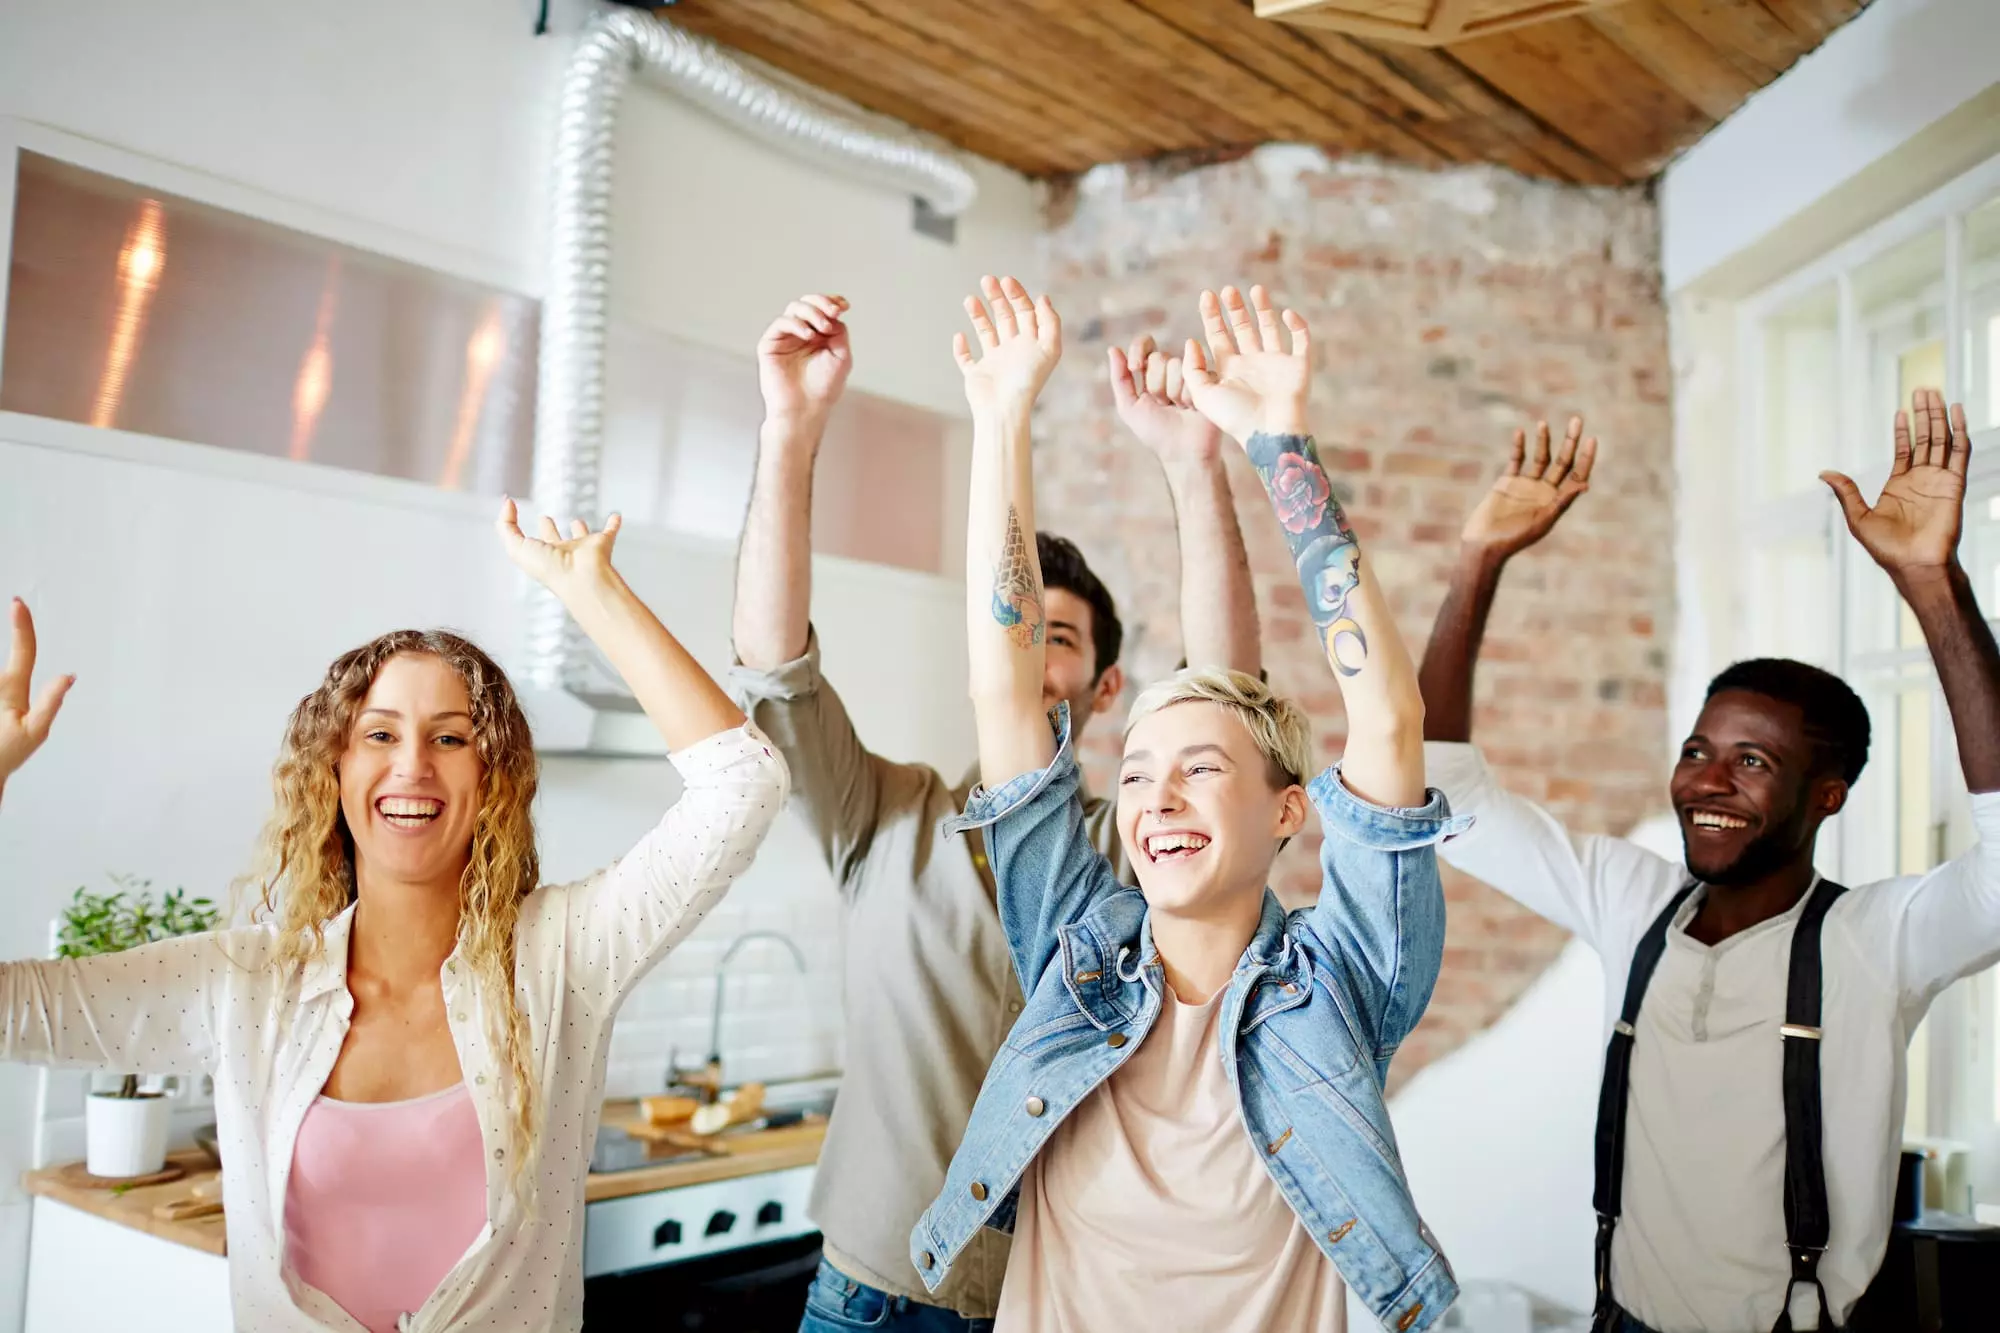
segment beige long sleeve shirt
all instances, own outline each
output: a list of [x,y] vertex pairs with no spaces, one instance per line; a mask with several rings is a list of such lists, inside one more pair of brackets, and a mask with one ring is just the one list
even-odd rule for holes
[[[989,1065],[1023,1006],[996,904],[992,875],[977,835],[944,840],[937,831],[942,820],[961,811],[973,782],[952,783],[932,767],[892,762],[866,750],[837,694],[821,677],[816,637],[802,657],[765,672],[738,665],[730,675],[730,691],[786,758],[793,775],[791,809],[815,838],[847,905],[844,984],[846,1068],[819,1162],[810,1215],[824,1233],[827,1258],[846,1275],[881,1290],[979,1317],[993,1317],[1007,1261],[1007,1237],[987,1230],[974,1241],[937,1294],[928,1294],[908,1258],[910,1232],[942,1186]],[[1092,841],[1129,884],[1133,873],[1120,851],[1110,803],[1093,799],[1086,809]]]
[[[581,1327],[584,1184],[601,1107],[607,1042],[624,990],[695,926],[749,863],[785,799],[786,769],[754,727],[712,736],[673,755],[685,791],[656,827],[616,865],[576,884],[540,887],[524,902],[517,930],[515,985],[529,1028],[529,1061],[540,1081],[544,1124],[534,1169],[537,1203],[528,1217],[509,1188],[505,1079],[470,969],[454,950],[440,976],[450,1029],[485,1143],[487,1224],[471,1248],[399,1327],[410,1333],[532,1333]],[[223,1190],[234,1323],[257,1333],[362,1332],[361,1325],[327,1297],[297,1279],[285,1262],[284,1207],[298,1132],[343,1047],[354,1005],[345,981],[353,907],[326,924],[323,951],[304,969],[275,966],[276,932],[262,926],[178,938],[98,958],[0,964],[0,1058],[121,1071],[212,1073],[224,1173]]]

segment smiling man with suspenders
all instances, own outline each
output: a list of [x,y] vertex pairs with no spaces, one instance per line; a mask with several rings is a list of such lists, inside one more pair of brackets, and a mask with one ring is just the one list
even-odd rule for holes
[[1531,456],[1517,433],[1511,466],[1466,522],[1461,560],[1422,665],[1429,778],[1475,826],[1439,849],[1443,858],[1584,938],[1605,966],[1608,1043],[1596,1138],[1598,1333],[1778,1333],[1843,1325],[1884,1257],[1899,1155],[1908,1039],[1938,992],[2000,960],[2000,653],[1957,558],[1970,444],[1962,412],[1925,390],[1897,420],[1895,466],[1872,509],[1847,477],[1826,475],[1856,540],[1889,575],[1921,625],[1950,710],[1980,841],[1970,852],[1929,872],[1847,891],[1813,871],[1818,829],[1840,810],[1867,757],[1869,721],[1861,700],[1839,679],[1800,662],[1741,662],[1717,676],[1669,783],[1684,842],[1684,863],[1669,862],[1619,838],[1569,833],[1548,813],[1499,787],[1470,741],[1472,670],[1498,578],[1508,558],[1540,540],[1587,485],[1596,450],[1576,421],[1552,453],[1545,425]]

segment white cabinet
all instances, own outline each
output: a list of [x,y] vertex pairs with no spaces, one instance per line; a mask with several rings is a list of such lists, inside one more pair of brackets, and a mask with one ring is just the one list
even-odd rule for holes
[[44,1197],[34,1198],[24,1333],[127,1333],[138,1328],[150,1333],[232,1333],[227,1260],[91,1214]]

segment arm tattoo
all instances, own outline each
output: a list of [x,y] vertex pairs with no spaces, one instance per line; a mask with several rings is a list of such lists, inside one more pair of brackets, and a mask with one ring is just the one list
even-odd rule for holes
[[1322,466],[1311,436],[1257,433],[1248,441],[1247,452],[1270,497],[1294,557],[1308,608],[1330,663],[1343,676],[1359,675],[1366,662],[1369,647],[1363,629],[1352,617],[1349,600],[1358,586],[1361,558],[1359,545]]
[[1045,625],[1042,587],[1034,565],[1033,551],[1026,542],[1016,508],[1010,504],[1003,551],[996,565],[991,606],[994,620],[1005,629],[1017,648],[1027,649],[1043,641]]

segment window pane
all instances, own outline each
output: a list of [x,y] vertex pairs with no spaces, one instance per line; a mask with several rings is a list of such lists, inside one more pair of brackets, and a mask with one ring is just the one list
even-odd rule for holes
[[1975,430],[2000,426],[2000,198],[1969,214],[1965,225],[1963,258],[1966,316],[1967,364],[1966,397],[1969,419]]
[[1860,457],[1851,461],[1858,468],[1879,467],[1887,462],[1890,425],[1897,407],[1906,406],[1914,388],[1942,389],[1944,383],[1944,234],[1940,226],[1857,267],[1852,277],[1865,371],[1865,401],[1859,436]]
[[1836,667],[1830,558],[1826,538],[1815,533],[1753,548],[1750,586],[1755,603],[1750,626],[1751,655],[1795,658],[1829,669]]
[[423,481],[450,489],[524,494],[530,476],[538,321],[535,302],[23,151],[17,175],[0,409]]
[[1792,301],[1767,319],[1763,328],[1763,442],[1760,484],[1765,495],[1781,495],[1805,489],[1821,469],[1837,465],[1839,394],[1838,298],[1835,285],[1829,282]]

